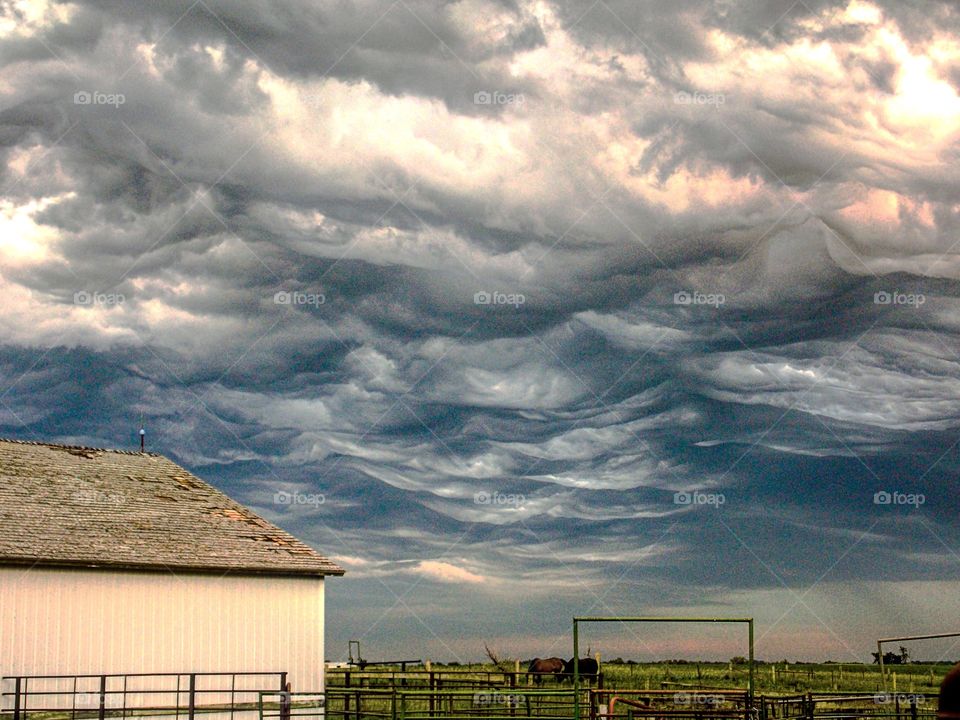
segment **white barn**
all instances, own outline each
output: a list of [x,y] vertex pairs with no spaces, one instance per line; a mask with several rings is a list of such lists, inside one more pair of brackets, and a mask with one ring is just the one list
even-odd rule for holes
[[69,675],[115,673],[286,672],[295,692],[323,690],[324,634],[324,577],[344,574],[337,564],[159,454],[0,440],[0,673],[4,676]]

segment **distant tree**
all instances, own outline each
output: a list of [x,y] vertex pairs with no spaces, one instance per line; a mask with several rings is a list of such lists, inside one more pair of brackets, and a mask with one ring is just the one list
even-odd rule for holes
[[506,660],[500,658],[499,654],[484,643],[484,649],[487,656],[495,666],[502,670],[507,669],[510,663]]
[[747,657],[739,656],[733,656],[729,662],[734,665],[744,665],[748,663]]

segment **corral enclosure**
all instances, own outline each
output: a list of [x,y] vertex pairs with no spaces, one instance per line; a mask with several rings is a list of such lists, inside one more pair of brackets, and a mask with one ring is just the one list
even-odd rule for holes
[[[285,677],[282,673],[194,676],[189,674],[157,676],[91,676],[83,678],[6,678],[3,720],[105,720],[109,718],[143,717],[224,720],[321,720],[451,720],[536,718],[540,720],[570,720],[576,716],[576,699],[583,720],[854,720],[923,720],[934,717],[936,694],[919,684],[932,675],[936,684],[949,666],[905,666],[898,676],[898,692],[879,692],[880,676],[877,666],[844,666],[844,687],[836,690],[811,688],[838,680],[841,668],[832,665],[760,666],[756,693],[752,701],[743,686],[743,668],[719,663],[648,664],[604,663],[596,685],[575,690],[570,683],[549,679],[539,689],[527,671],[486,665],[407,668],[337,668],[328,670],[326,691],[314,693],[281,693]],[[773,687],[775,674],[793,686],[799,679],[811,685],[804,692],[788,692],[793,688]],[[867,692],[850,687],[857,684],[873,686]],[[770,688],[762,680],[769,670]],[[20,692],[12,694],[13,683]]]
[[[746,687],[748,673],[745,665],[726,662],[673,661],[669,662],[640,662],[615,660],[601,663],[603,687],[630,690],[675,689],[734,689]],[[800,692],[844,692],[875,693],[885,691],[878,666],[864,663],[761,663],[756,666],[755,678],[757,693],[788,694]],[[456,665],[433,664],[433,676],[441,688],[479,689],[485,687],[530,687],[534,682],[526,671],[527,662],[520,662],[520,673],[498,668],[492,664]],[[331,668],[327,670],[327,682],[332,687],[389,687],[430,688],[430,673],[422,667],[405,671],[388,667],[361,671],[355,668]],[[888,683],[896,676],[896,688],[887,688],[891,692],[936,692],[943,677],[952,665],[953,661],[938,663],[915,663],[887,668]],[[547,688],[555,685],[552,678],[544,681]]]

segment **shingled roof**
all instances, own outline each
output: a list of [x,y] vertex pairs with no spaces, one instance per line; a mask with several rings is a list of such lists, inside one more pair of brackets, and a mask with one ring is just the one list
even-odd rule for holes
[[132,570],[167,570],[178,572],[297,575],[343,575],[343,569],[285,531],[273,525],[161,455],[0,439],[0,564],[114,568]]

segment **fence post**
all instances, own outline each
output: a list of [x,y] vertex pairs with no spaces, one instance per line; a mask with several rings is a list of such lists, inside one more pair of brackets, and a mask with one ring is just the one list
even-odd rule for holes
[[[188,703],[188,716],[189,720],[194,720],[195,716],[196,702],[195,691],[196,693],[196,674],[192,672],[189,676]],[[103,720],[102,715],[100,720]]]
[[21,678],[16,676],[14,686],[14,709],[13,720],[20,720],[20,704],[21,682]]
[[[291,693],[292,685],[289,683],[285,683],[281,692],[280,711],[280,720],[289,720],[291,712]],[[285,680],[286,673],[282,673]]]
[[100,675],[99,700],[98,716],[99,720],[104,720],[105,716],[105,706],[106,684],[106,675]]

